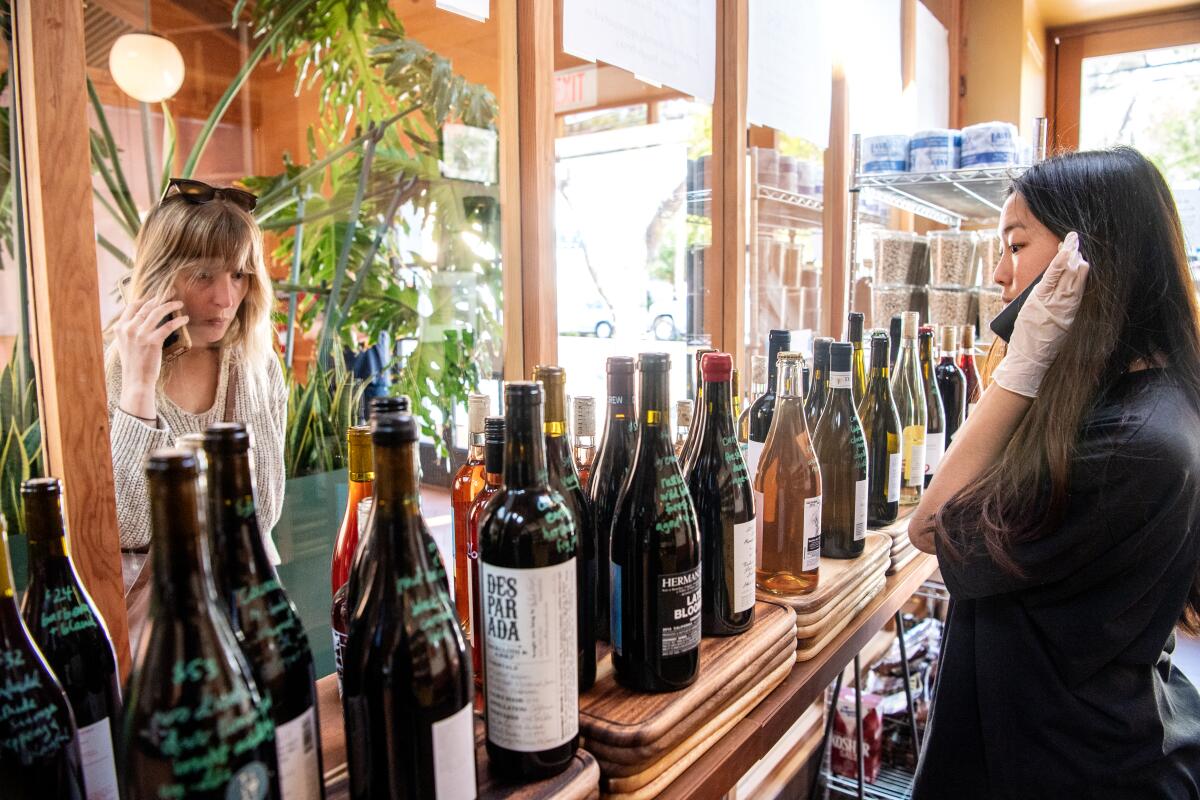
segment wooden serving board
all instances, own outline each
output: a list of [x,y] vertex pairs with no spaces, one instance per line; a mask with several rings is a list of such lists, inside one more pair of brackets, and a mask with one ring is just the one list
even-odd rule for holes
[[879,584],[877,589],[873,592],[865,595],[844,614],[839,618],[833,618],[830,624],[820,636],[798,640],[796,660],[800,662],[808,661],[818,656],[823,648],[847,627],[850,622],[867,606],[882,589],[886,585],[886,581]]
[[798,640],[812,639],[821,635],[829,627],[853,612],[865,597],[872,597],[880,591],[886,580],[883,569],[855,589],[855,591],[847,595],[833,606],[828,614],[807,625],[797,625],[796,634]]
[[884,534],[867,531],[863,553],[856,559],[840,559],[820,558],[818,586],[813,592],[792,597],[776,595],[759,590],[757,599],[790,607],[798,614],[810,613],[837,600],[867,573],[872,572],[880,560],[886,561],[890,550],[891,540]]
[[723,704],[727,697],[738,694],[748,686],[752,675],[745,672],[745,665],[780,646],[780,641],[794,636],[795,614],[789,608],[760,602],[755,605],[755,620],[750,629],[741,635],[729,637],[705,637],[701,643],[699,676],[692,685],[677,692],[650,694],[636,692],[617,684],[611,665],[611,655],[606,656],[599,668],[596,684],[580,697],[580,731],[586,740],[620,748],[651,748],[660,756],[692,732],[681,727],[681,723],[701,707],[712,709],[714,704]]
[[671,735],[664,740],[639,747],[623,747],[610,745],[599,741],[584,739],[585,745],[601,764],[601,770],[606,777],[632,775],[645,770],[647,765],[663,758],[664,751],[672,748],[688,734],[703,727],[713,717],[738,698],[749,687],[761,681],[782,663],[791,660],[795,647],[794,640],[785,637],[771,650],[743,668],[742,673],[745,677],[740,692],[722,692],[714,696],[714,700],[698,707],[680,722]]
[[883,527],[870,529],[870,530],[883,533],[894,539],[907,534],[909,524],[912,512],[916,506],[902,508],[900,517],[895,522]]
[[797,614],[797,628],[810,626],[828,618],[840,604],[859,593],[868,586],[883,577],[890,563],[889,557],[882,557],[870,564],[865,564],[860,576],[843,590],[842,594],[831,602],[811,611]]
[[908,551],[894,557],[886,574],[891,575],[905,568],[921,551],[910,545]]
[[613,800],[650,800],[658,795],[744,718],[772,691],[784,681],[794,666],[791,658],[786,658],[781,664],[714,717],[710,718],[706,725],[682,742],[663,758],[640,774],[622,778],[603,779],[604,797]]

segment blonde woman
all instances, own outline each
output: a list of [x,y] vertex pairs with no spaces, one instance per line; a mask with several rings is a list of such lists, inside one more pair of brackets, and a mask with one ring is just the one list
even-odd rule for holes
[[[107,393],[121,549],[145,550],[150,537],[148,498],[142,460],[152,449],[172,446],[180,435],[200,432],[216,421],[247,422],[253,435],[258,522],[273,562],[279,560],[269,533],[279,518],[284,492],[284,431],[287,396],[281,369],[274,352],[270,315],[273,298],[264,262],[261,231],[250,213],[257,199],[239,189],[212,187],[197,181],[171,179],[165,198],[151,212],[139,233],[126,306],[114,325],[115,339],[106,356]],[[185,328],[191,347],[165,363],[163,342]]]

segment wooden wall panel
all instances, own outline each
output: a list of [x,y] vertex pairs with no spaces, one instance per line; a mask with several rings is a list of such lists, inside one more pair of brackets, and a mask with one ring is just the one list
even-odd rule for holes
[[823,256],[822,332],[839,340],[843,337],[849,300],[848,283],[852,271],[848,267],[848,241],[850,221],[848,201],[852,166],[848,87],[843,68],[835,64],[833,76],[829,144],[825,154],[823,231],[824,229]]

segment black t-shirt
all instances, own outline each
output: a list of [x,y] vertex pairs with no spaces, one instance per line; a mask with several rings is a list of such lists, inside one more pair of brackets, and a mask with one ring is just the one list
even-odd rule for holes
[[999,567],[980,543],[957,542],[966,553],[959,561],[939,552],[940,567],[952,599],[934,705],[913,798],[1200,798],[1200,694],[1172,663],[1175,629],[1200,563],[1200,418],[1167,370],[1146,370],[1121,377],[1087,417],[1072,457],[1068,510],[1060,529],[1038,540],[1017,544],[1011,552],[1024,574],[1015,577]]

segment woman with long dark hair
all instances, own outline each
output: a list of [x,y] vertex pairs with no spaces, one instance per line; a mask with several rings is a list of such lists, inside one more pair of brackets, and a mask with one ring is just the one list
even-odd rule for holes
[[912,519],[908,535],[919,549],[936,554],[952,600],[935,700],[914,791],[915,798],[1200,797],[1200,695],[1172,663],[1176,628],[1200,629],[1200,319],[1175,203],[1159,171],[1134,149],[1064,154],[1037,164],[1015,180],[1000,223],[1007,254],[1047,264],[1043,279],[1023,308],[993,384],[961,430]]

